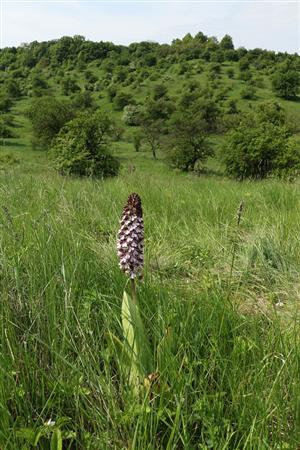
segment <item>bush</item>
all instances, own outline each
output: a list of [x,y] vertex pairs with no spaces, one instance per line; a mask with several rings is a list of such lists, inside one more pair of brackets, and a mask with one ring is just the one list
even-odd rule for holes
[[114,98],[113,105],[114,103],[114,108],[119,111],[123,110],[124,107],[130,104],[132,104],[134,103],[133,99],[132,94],[121,91],[122,92],[117,93],[115,97]]
[[9,138],[13,137],[13,134],[6,122],[4,118],[2,117],[0,117],[0,138]]
[[111,119],[105,114],[98,112],[93,114],[85,113],[74,119],[64,126],[54,141],[52,149],[54,160],[54,165],[59,172],[64,175],[91,176],[100,178],[117,175],[119,170],[119,161],[109,153],[109,146],[111,142],[111,135],[113,131],[113,125]]
[[85,91],[75,94],[72,98],[72,104],[74,108],[79,110],[83,110],[91,108],[92,109],[96,108],[96,106],[94,100],[90,91]]
[[241,94],[241,98],[244,99],[251,100],[255,99],[256,95],[256,91],[253,86],[246,86],[244,87],[243,87],[240,94]]
[[133,143],[135,151],[138,152],[140,151],[143,141],[143,135],[141,131],[139,130],[133,134]]
[[53,139],[58,133],[65,123],[74,117],[70,104],[59,100],[53,97],[41,97],[33,101],[27,113],[32,124],[33,138],[33,146],[39,146],[43,149],[48,149],[50,146]]
[[284,122],[282,115],[282,111],[279,111],[276,104],[272,105],[270,101],[257,107],[255,111],[244,113],[235,129],[230,131],[226,137],[226,141],[224,159],[227,174],[239,179],[250,178],[261,179],[271,175],[281,176],[294,175],[299,171],[300,165],[300,153],[293,143],[290,139],[291,134]]
[[157,100],[161,98],[166,97],[168,91],[167,87],[163,84],[158,84],[153,87],[153,94],[152,96],[154,100]]
[[68,96],[69,95],[76,92],[80,91],[80,88],[74,79],[67,77],[68,78],[64,78],[61,83],[62,95]]
[[12,166],[20,163],[20,159],[10,153],[0,152],[0,169],[5,169],[9,166]]
[[171,145],[170,160],[171,166],[184,171],[195,170],[196,164],[204,162],[207,158],[213,154],[212,148],[210,146],[207,139],[206,124],[201,114],[197,108],[194,109],[182,110],[175,113],[170,122]]
[[141,106],[137,105],[128,105],[124,107],[122,119],[125,124],[129,126],[137,126],[141,124],[142,118],[142,110]]
[[292,99],[296,97],[299,91],[300,85],[300,78],[299,73],[297,70],[287,66],[288,65],[284,65],[276,71],[272,78],[272,88],[275,94],[286,99]]
[[12,101],[9,96],[5,93],[1,93],[0,96],[0,112],[3,113],[8,112],[12,105]]
[[233,68],[230,67],[230,69],[229,67],[226,71],[227,76],[231,79],[235,78],[234,77],[234,72]]

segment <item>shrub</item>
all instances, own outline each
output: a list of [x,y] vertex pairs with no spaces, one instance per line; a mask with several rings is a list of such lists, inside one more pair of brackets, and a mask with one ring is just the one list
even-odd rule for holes
[[8,95],[9,94],[3,93],[1,93],[0,96],[0,112],[3,113],[8,112],[12,105],[12,101]]
[[233,68],[230,67],[230,69],[229,67],[226,71],[227,76],[231,79],[235,78],[234,77],[234,72]]
[[4,86],[4,90],[7,94],[8,97],[13,98],[19,98],[21,95],[21,91],[19,83],[15,80],[11,79],[9,79],[5,81]]
[[136,152],[139,152],[141,148],[143,140],[143,135],[141,131],[139,130],[133,134],[133,142],[134,148]]
[[69,95],[76,92],[80,91],[80,88],[74,79],[67,77],[68,78],[64,78],[61,83],[62,95],[68,96]]
[[254,87],[252,86],[247,86],[243,87],[240,94],[242,99],[246,99],[253,100],[256,96],[256,91]]
[[128,105],[124,107],[122,119],[125,124],[129,126],[137,126],[141,124],[142,118],[142,110],[141,106],[137,105]]
[[300,85],[300,77],[299,72],[295,69],[286,65],[283,65],[275,72],[272,78],[272,88],[275,94],[286,99],[292,99],[296,97],[299,91]]
[[85,113],[72,120],[63,127],[53,143],[53,149],[54,165],[59,172],[64,175],[68,175],[103,177],[113,176],[118,174],[119,166],[119,161],[109,153],[109,147],[113,130],[112,122],[109,116],[100,112],[92,114]]
[[213,152],[207,140],[206,125],[201,114],[197,108],[193,109],[177,111],[172,118],[170,122],[171,134],[171,143],[170,162],[173,167],[186,171],[195,169],[197,163],[203,163]]
[[124,107],[130,104],[132,104],[134,103],[133,99],[132,94],[121,91],[122,92],[117,93],[115,97],[114,98],[113,105],[114,103],[114,108],[119,111],[123,110]]
[[76,94],[72,97],[72,105],[75,109],[82,110],[88,109],[91,108],[96,108],[96,106],[94,100],[90,91],[84,91]]
[[157,100],[166,96],[168,91],[167,87],[163,84],[158,84],[153,87],[153,94],[152,96],[154,100]]
[[12,166],[20,163],[20,159],[10,153],[0,152],[0,169],[4,169],[8,167],[8,166]]
[[74,117],[70,104],[59,100],[53,97],[41,97],[33,101],[27,113],[32,125],[33,137],[33,146],[39,146],[43,149],[48,149],[50,146],[53,139],[58,133],[65,123]]
[[300,165],[300,153],[293,143],[290,139],[291,134],[284,122],[281,113],[278,109],[276,104],[272,105],[269,101],[267,104],[262,104],[253,111],[243,114],[237,126],[227,134],[226,141],[224,159],[227,173],[239,179],[248,178],[261,179],[271,175],[281,176],[292,175],[298,172]]
[[6,122],[4,118],[0,116],[0,138],[9,138],[13,137],[13,134]]

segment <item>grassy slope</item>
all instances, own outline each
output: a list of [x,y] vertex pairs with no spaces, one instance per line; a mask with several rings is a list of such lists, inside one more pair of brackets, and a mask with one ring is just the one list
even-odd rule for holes
[[[30,448],[19,434],[23,427],[35,428],[52,418],[64,432],[65,448],[76,449],[231,448],[294,449],[299,442],[299,428],[297,420],[300,348],[298,340],[297,309],[299,294],[300,245],[298,235],[299,186],[268,181],[260,183],[237,183],[222,178],[186,176],[169,172],[161,162],[154,163],[147,154],[134,154],[129,147],[122,156],[129,161],[120,178],[97,183],[87,180],[65,180],[50,172],[36,173],[33,178],[20,169],[1,175],[1,328],[0,441],[3,449]],[[115,251],[115,240],[120,212],[127,195],[132,191],[140,192],[143,200],[146,234],[146,272],[144,282],[139,284],[139,295],[144,319],[154,349],[168,328],[174,335],[173,351],[154,368],[161,373],[161,391],[154,406],[142,405],[130,397],[126,379],[120,379],[118,370],[119,352],[109,333],[120,335],[120,307],[125,278],[119,271]],[[237,207],[242,197],[246,202],[241,228],[237,229],[235,216]],[[39,447],[47,449],[51,434],[51,427]],[[237,248],[233,271],[230,278],[233,244]]]
[[[30,129],[21,112],[28,102],[24,99],[16,105],[19,139],[7,140],[6,148],[22,157],[22,165],[1,172],[0,249],[1,320],[0,387],[0,447],[11,450],[31,448],[24,436],[51,418],[63,432],[64,448],[75,449],[259,449],[295,449],[299,443],[299,362],[298,317],[300,256],[299,229],[299,184],[286,184],[274,181],[237,183],[222,177],[199,177],[170,172],[161,161],[153,162],[148,153],[134,153],[131,143],[116,143],[116,151],[124,162],[120,178],[101,182],[60,178],[50,170],[45,155],[29,149]],[[161,387],[155,403],[140,402],[130,396],[127,379],[119,376],[119,350],[110,333],[120,336],[120,307],[125,278],[119,271],[115,251],[115,239],[121,209],[128,194],[134,190],[141,194],[144,207],[146,238],[146,278],[139,286],[139,296],[143,315],[154,351],[168,329],[174,335],[173,350],[153,368],[161,373]],[[236,211],[241,199],[246,202],[241,227],[236,226]],[[48,449],[53,428],[47,426],[39,448]],[[288,103],[289,107],[299,113],[299,104]],[[172,89],[181,91],[176,79]],[[237,251],[233,261],[233,247]]]

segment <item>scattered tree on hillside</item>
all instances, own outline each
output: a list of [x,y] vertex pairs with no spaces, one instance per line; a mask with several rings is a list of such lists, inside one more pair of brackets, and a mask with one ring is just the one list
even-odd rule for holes
[[227,173],[239,179],[249,178],[260,179],[264,178],[270,175],[293,175],[299,171],[300,167],[300,151],[290,139],[291,134],[283,118],[282,111],[276,103],[267,102],[260,105],[254,110],[244,113],[241,117],[237,126],[227,134],[224,158]]
[[101,112],[98,112],[93,114],[85,113],[72,120],[63,127],[53,142],[52,148],[52,152],[56,169],[63,175],[70,175],[100,177],[100,178],[117,175],[119,170],[119,162],[109,151],[113,129],[113,124],[109,116]]
[[41,97],[33,100],[27,113],[32,125],[33,139],[33,145],[47,150],[50,146],[53,139],[58,133],[65,123],[72,119],[74,117],[74,113],[71,108],[70,104],[59,100],[54,97]]
[[272,78],[272,87],[275,94],[286,99],[292,99],[296,97],[299,92],[300,88],[300,76],[299,71],[290,66],[286,64],[276,70]]
[[179,110],[175,113],[170,122],[170,134],[171,138],[170,153],[170,157],[171,165],[184,171],[195,170],[197,164],[205,162],[208,156],[211,156],[213,153],[212,149],[208,142],[207,136],[206,125],[201,112],[197,107],[192,109],[184,110]]

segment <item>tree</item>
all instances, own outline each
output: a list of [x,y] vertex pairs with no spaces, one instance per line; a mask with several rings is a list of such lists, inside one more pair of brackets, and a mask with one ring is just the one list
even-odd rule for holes
[[143,135],[141,131],[139,130],[137,130],[133,135],[133,143],[135,151],[138,152],[140,151],[143,139]]
[[41,97],[34,100],[31,104],[27,113],[32,125],[33,137],[33,146],[39,146],[43,149],[47,150],[50,146],[53,139],[58,133],[65,123],[72,119],[74,117],[74,113],[71,108],[70,104],[59,100],[54,97]]
[[227,33],[222,39],[220,42],[220,46],[222,49],[223,50],[233,50],[234,48],[233,42],[231,36],[230,37]]
[[152,155],[155,160],[157,159],[157,152],[161,145],[162,138],[164,127],[163,121],[160,119],[153,119],[147,115],[143,120],[142,125],[142,130],[144,139],[150,147]]
[[241,91],[241,98],[244,99],[251,100],[255,99],[256,93],[256,91],[254,87],[249,85],[248,86],[244,86]]
[[5,118],[0,116],[0,138],[9,138],[13,137],[13,134],[10,128],[9,127],[7,122]]
[[82,91],[84,92],[79,92],[75,94],[72,98],[72,106],[76,109],[81,110],[92,109],[96,109],[96,105],[94,100],[90,91]]
[[299,92],[300,86],[300,76],[298,71],[292,67],[287,65],[283,65],[275,72],[272,78],[272,88],[275,94],[286,99],[292,99],[296,97]]
[[113,103],[116,110],[119,111],[123,110],[124,107],[130,104],[134,104],[134,102],[132,94],[122,91],[120,92],[119,92],[115,95]]
[[123,110],[123,114],[122,119],[125,124],[129,126],[139,126],[142,120],[142,116],[143,112],[142,111],[142,107],[138,105],[132,105],[128,104],[130,105],[125,106]]
[[64,175],[90,176],[103,178],[110,176],[114,176],[118,174],[120,163],[109,151],[109,147],[111,142],[111,135],[113,131],[113,124],[111,118],[107,115],[101,112],[97,112],[93,114],[84,113],[72,120],[63,127],[54,141],[52,147],[52,153],[54,161],[54,165],[59,172]]
[[63,79],[62,80],[61,85],[62,91],[62,95],[68,96],[69,95],[76,92],[80,91],[80,88],[76,82],[73,78],[68,77]]
[[196,107],[188,110],[180,110],[175,113],[170,122],[171,146],[171,152],[170,157],[171,165],[184,171],[195,170],[196,164],[204,162],[207,158],[213,154],[212,149],[208,142],[207,137],[206,126],[201,113]]
[[154,100],[157,100],[161,98],[166,97],[168,91],[167,87],[163,84],[155,84],[153,88],[153,94],[152,96]]
[[254,110],[242,115],[239,122],[235,128],[227,133],[224,158],[227,173],[232,176],[239,179],[248,178],[261,179],[273,174],[280,176],[288,174],[293,174],[300,170],[300,153],[293,143],[290,138],[291,134],[285,123],[285,119],[277,105],[268,102],[259,106]]
[[8,112],[12,105],[12,101],[8,94],[3,92],[3,93],[0,94],[0,112],[3,113]]
[[17,81],[10,78],[11,79],[7,79],[4,84],[4,90],[10,98],[17,98],[21,96],[21,91],[19,83]]

